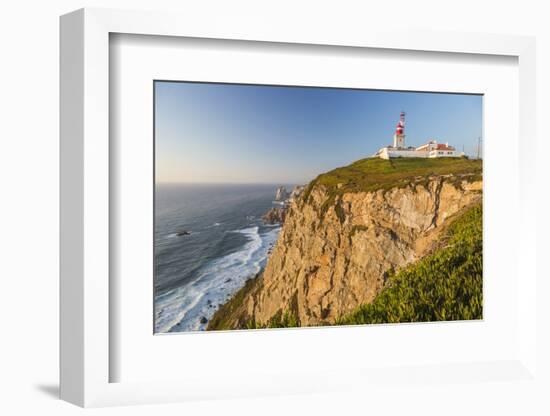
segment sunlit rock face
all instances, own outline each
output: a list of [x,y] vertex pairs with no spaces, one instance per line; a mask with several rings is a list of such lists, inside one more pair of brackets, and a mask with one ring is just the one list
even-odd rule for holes
[[371,192],[345,193],[331,196],[323,185],[317,185],[306,195],[291,199],[286,209],[283,228],[257,287],[244,298],[239,318],[235,318],[234,327],[238,327],[244,316],[261,325],[277,314],[288,310],[298,317],[302,326],[332,323],[358,306],[372,301],[384,286],[389,271],[399,269],[421,258],[429,252],[448,219],[466,207],[481,201],[482,181],[458,181],[447,176],[432,176],[426,180],[401,187]]

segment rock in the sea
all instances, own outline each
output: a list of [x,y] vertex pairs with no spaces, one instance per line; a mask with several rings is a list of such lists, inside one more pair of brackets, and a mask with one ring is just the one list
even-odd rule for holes
[[306,187],[302,186],[298,185],[299,186],[295,186],[291,192],[289,198],[291,200],[293,200],[299,197],[302,193],[305,188]]
[[275,197],[275,201],[284,201],[289,198],[289,194],[284,186],[281,186],[277,188]]
[[262,218],[265,223],[270,224],[281,224],[284,222],[286,215],[286,208],[284,207],[275,207],[273,208],[272,208],[264,214]]

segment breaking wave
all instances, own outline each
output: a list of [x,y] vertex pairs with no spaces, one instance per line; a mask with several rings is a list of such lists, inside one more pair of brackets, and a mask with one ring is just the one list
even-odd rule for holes
[[176,288],[156,297],[155,319],[155,329],[157,333],[196,330],[204,330],[206,326],[206,321],[211,318],[220,305],[224,303],[245,284],[247,280],[261,271],[267,260],[269,249],[276,243],[281,227],[271,229],[260,235],[258,226],[230,231],[231,232],[243,234],[247,241],[240,250],[211,261],[200,270],[196,278],[184,286]]

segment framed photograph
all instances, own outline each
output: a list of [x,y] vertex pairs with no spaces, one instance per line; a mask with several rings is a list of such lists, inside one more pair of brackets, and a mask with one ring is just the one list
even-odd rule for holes
[[155,330],[157,334],[207,330],[235,330],[457,320],[479,320],[483,318],[482,157],[482,95],[387,91],[340,88],[154,81],[155,208]]
[[93,406],[354,390],[361,385],[383,393],[389,384],[406,395],[410,384],[463,382],[477,389],[501,382],[536,384],[536,278],[533,206],[531,147],[521,145],[534,136],[534,41],[530,38],[476,34],[368,32],[350,34],[313,27],[306,35],[299,27],[282,28],[248,20],[202,24],[189,16],[87,9],[61,17],[61,397],[80,406]]

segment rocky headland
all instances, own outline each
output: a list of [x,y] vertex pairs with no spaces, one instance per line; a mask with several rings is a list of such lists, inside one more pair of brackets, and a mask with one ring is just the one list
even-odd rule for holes
[[305,187],[303,186],[295,186],[291,192],[287,192],[286,188],[282,186],[276,189],[275,202],[281,203],[281,206],[274,207],[270,209],[264,214],[262,218],[265,224],[283,224],[285,220],[287,211],[290,205],[294,200],[300,196],[303,191]]
[[289,196],[289,194],[285,187],[283,186],[281,186],[277,188],[275,196],[275,201],[279,202],[283,202],[287,200]]
[[262,220],[267,224],[281,224],[285,222],[287,208],[285,207],[275,207],[270,209],[262,216]]
[[443,237],[452,222],[469,208],[481,204],[482,192],[481,162],[462,159],[390,160],[366,159],[321,175],[294,195],[288,194],[284,207],[275,208],[266,214],[264,221],[283,223],[281,233],[262,274],[250,280],[242,290],[216,313],[207,329],[232,329],[274,326],[305,326],[333,324],[363,305],[371,304],[385,287],[389,286],[395,273],[435,252],[445,244]]

